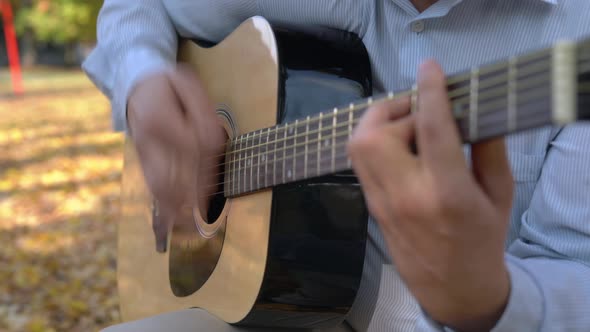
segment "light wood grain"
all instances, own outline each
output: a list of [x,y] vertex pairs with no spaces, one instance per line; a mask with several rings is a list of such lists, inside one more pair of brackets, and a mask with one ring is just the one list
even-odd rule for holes
[[[230,323],[241,321],[254,305],[261,284],[266,262],[271,208],[272,192],[267,191],[229,200],[222,215],[227,214],[226,236],[219,262],[210,278],[200,290],[188,297],[180,298],[174,296],[169,286],[168,267],[168,254],[156,254],[151,222],[150,199],[132,141],[126,143],[126,156],[123,180],[123,213],[119,225],[119,237],[118,278],[122,316],[125,321],[133,320],[180,309],[199,307]],[[243,24],[222,42],[213,48],[201,48],[190,42],[183,42],[179,52],[179,60],[190,63],[204,83],[208,93],[214,102],[227,108],[237,124],[238,135],[276,124],[278,85],[278,62],[274,35],[268,23],[261,18],[252,18]]]

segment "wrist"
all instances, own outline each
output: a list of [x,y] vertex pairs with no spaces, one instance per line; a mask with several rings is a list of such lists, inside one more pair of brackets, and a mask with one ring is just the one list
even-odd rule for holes
[[115,128],[130,131],[128,120],[128,114],[129,102],[132,95],[140,84],[150,77],[162,73],[168,72],[176,66],[175,60],[162,55],[157,52],[143,48],[139,48],[128,51],[118,63],[113,80],[114,84],[111,100],[115,117]]
[[139,112],[144,111],[150,106],[150,98],[158,91],[162,91],[162,84],[167,85],[168,80],[166,72],[156,72],[144,77],[133,86],[129,93],[125,107],[125,118],[127,130],[130,137],[135,138],[133,134],[138,132],[137,126],[144,120]]
[[126,125],[129,137],[134,138],[135,129],[134,126],[136,122],[136,120],[135,107],[133,106],[132,97],[130,97],[128,103],[126,104],[125,111],[125,115]]
[[465,332],[476,331],[489,331],[495,327],[505,311],[509,300],[511,288],[510,277],[507,269],[505,266],[502,270],[482,286],[478,287],[479,289],[473,288],[467,296],[462,296],[462,299],[449,304],[450,310],[445,314],[438,317],[433,315],[431,317],[443,325],[457,331]]

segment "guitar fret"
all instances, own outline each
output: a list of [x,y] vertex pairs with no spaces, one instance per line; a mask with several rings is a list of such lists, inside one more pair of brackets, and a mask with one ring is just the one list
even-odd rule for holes
[[248,193],[249,189],[248,187],[249,183],[248,169],[249,157],[249,147],[250,137],[251,133],[247,133],[244,144],[245,146],[242,152],[243,154],[243,164],[242,169],[244,173],[243,176],[243,180],[244,182],[243,187],[243,191]]
[[[349,112],[348,123],[348,140],[350,141],[352,137],[353,129],[354,116],[354,112]],[[352,168],[352,161],[348,156],[347,158],[347,166],[348,168]],[[371,98],[369,98],[368,105],[372,105],[373,101],[373,99]]]
[[418,110],[418,88],[417,84],[414,84],[412,88],[411,97],[411,113],[416,113]]
[[224,193],[227,196],[231,196],[234,194],[233,187],[233,148],[234,150],[233,144],[233,140],[230,138],[227,142],[226,152],[225,161],[224,159],[225,164],[224,169],[225,184]]
[[255,158],[256,154],[255,153],[256,147],[255,140],[257,135],[254,131],[254,133],[252,133],[251,143],[251,147],[250,168],[250,191],[252,191],[255,189],[254,184],[254,178]]
[[242,146],[242,139],[239,135],[238,137],[235,144],[236,148],[234,155],[235,162],[234,167],[234,179],[235,183],[234,186],[236,189],[235,193],[236,195],[240,193],[241,192],[241,188],[240,161],[240,153]]
[[269,150],[270,138],[270,133],[271,129],[269,127],[267,131],[266,142],[266,147],[265,154],[263,160],[265,164],[264,181],[264,186],[267,187],[269,186],[268,181],[268,175],[269,177],[268,168],[269,155],[268,157]]
[[257,133],[253,132],[251,134],[249,152],[248,150],[249,155],[249,159],[248,157],[249,163],[249,191],[253,191],[254,187],[254,180],[255,158],[255,152],[254,154],[255,146],[255,142],[256,134]]
[[238,142],[239,143],[238,137],[237,137],[233,139],[232,159],[233,163],[232,168],[232,181],[233,195],[237,195],[239,192],[239,182],[238,178],[239,174],[237,174],[238,168],[239,158],[238,154],[239,148]]
[[297,167],[296,169],[297,151],[297,143],[298,129],[299,121],[297,120],[296,119],[295,124],[293,136],[294,137],[293,142],[293,161],[292,170],[291,172],[292,176],[288,178],[291,179],[296,180],[297,178],[296,173]]
[[284,135],[282,151],[283,151],[283,164],[282,169],[282,183],[286,183],[286,177],[285,179],[286,173],[286,149],[287,131],[287,125],[285,125],[284,130]]
[[[240,183],[238,183],[238,191],[243,192],[247,191],[246,190],[246,162],[245,153],[246,149],[244,148],[244,144],[247,146],[248,142],[247,139],[244,143],[244,138],[243,135],[240,139],[240,150],[238,165],[239,179]],[[242,171],[244,172],[243,179],[244,182],[242,184]],[[242,188],[239,187],[241,184]]]
[[245,159],[244,174],[244,189],[246,193],[252,189],[247,186],[251,183],[251,174],[250,172],[250,177],[248,180],[248,174],[247,172],[250,167],[250,171],[251,169],[251,160],[249,156],[250,146],[249,147],[250,141],[250,137],[251,133],[247,133],[246,144],[246,148],[244,152]]
[[[590,85],[582,85],[582,77],[587,77],[586,71],[590,71],[590,43],[586,52],[567,43],[558,45],[554,50],[540,52],[522,57],[511,57],[507,61],[482,68],[475,67],[461,75],[456,75],[447,80],[449,97],[453,105],[453,111],[463,139],[471,142],[528,128],[547,122],[547,112],[551,104],[560,101],[568,107],[553,116],[560,123],[567,123],[575,116],[574,107],[579,107],[573,94],[580,94],[579,98],[589,98],[583,94],[590,90]],[[356,103],[350,103],[347,108],[335,108],[330,112],[295,120],[292,124],[285,124],[245,134],[229,142],[228,146],[223,188],[226,193],[234,195],[253,190],[338,171],[344,168],[352,168],[352,161],[346,152],[346,144],[353,137],[354,125],[363,110],[372,106],[376,99],[371,97]],[[411,112],[417,112],[419,98],[416,84],[409,90],[400,94],[411,98]],[[390,92],[380,99],[394,99],[398,96]],[[277,167],[282,174],[277,177]],[[270,134],[274,131],[274,140]],[[282,160],[282,165],[276,165]]]
[[323,117],[323,113],[320,113],[319,116],[318,131],[317,152],[317,175],[319,176],[321,173],[321,160],[322,140],[322,131]]
[[256,180],[257,186],[256,184],[256,189],[260,189],[261,188],[260,183],[260,175],[261,155],[261,150],[262,146],[261,144],[262,130],[260,130],[257,135],[258,137],[258,144],[256,148],[256,153],[258,157],[257,168],[257,173]]
[[471,81],[470,98],[470,123],[469,127],[470,130],[469,135],[472,142],[476,140],[478,135],[478,108],[479,76],[479,69],[475,68],[472,71]]
[[508,78],[508,129],[511,133],[517,129],[517,90],[518,86],[517,84],[518,74],[517,57],[511,57],[509,61]]
[[304,178],[307,179],[308,177],[308,170],[307,172],[308,166],[308,148],[309,136],[309,132],[310,116],[307,116],[306,121],[305,137],[304,156]]
[[[337,120],[338,110],[336,107],[333,112],[332,131],[332,151],[331,168],[331,172],[335,172],[336,167],[335,163],[336,153],[336,134]],[[350,109],[354,109],[354,104],[350,104]]]
[[275,129],[274,152],[272,158],[272,184],[275,185],[277,184],[277,147],[279,135],[279,127],[278,125]]
[[247,153],[248,157],[249,182],[249,186],[248,191],[253,191],[254,187],[254,176],[255,162],[254,158],[255,154],[254,155],[255,143],[256,134],[255,132],[251,132],[251,136],[249,141],[250,143],[249,148]]
[[[235,179],[234,182],[234,187],[236,187],[236,189],[234,193],[236,195],[240,193],[240,150],[242,150],[242,142],[241,137],[238,136],[238,138],[236,142],[236,150],[234,153],[234,163],[238,163],[234,167],[234,175]],[[239,147],[238,145],[239,142]]]
[[224,192],[225,196],[231,196],[235,194],[234,185],[234,169],[233,160],[234,154],[233,156],[234,146],[233,141],[230,137],[227,142],[226,152],[226,156],[224,160],[225,165],[224,166],[224,171],[226,179],[223,181],[226,181],[225,185],[227,186]]

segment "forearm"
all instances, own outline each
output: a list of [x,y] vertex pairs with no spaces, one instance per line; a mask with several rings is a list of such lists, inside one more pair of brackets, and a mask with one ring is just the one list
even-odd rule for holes
[[127,98],[137,82],[144,77],[152,73],[164,70],[174,65],[177,51],[177,36],[173,25],[161,0],[122,1],[114,0],[105,0],[98,19],[97,35],[98,41],[97,45],[87,60],[83,63],[82,68],[93,82],[111,101],[114,126],[116,130],[127,131],[126,110]]

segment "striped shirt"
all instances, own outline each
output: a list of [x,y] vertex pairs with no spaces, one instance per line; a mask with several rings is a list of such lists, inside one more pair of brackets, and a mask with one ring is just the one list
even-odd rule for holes
[[[262,15],[272,22],[299,25],[320,25],[355,32],[363,39],[371,58],[376,92],[404,90],[414,84],[418,65],[427,58],[435,58],[449,74],[478,65],[547,46],[562,38],[575,39],[590,35],[590,0],[440,0],[420,14],[409,0],[145,0],[138,1],[105,0],[99,19],[97,47],[82,67],[93,81],[112,101],[114,128],[125,131],[125,106],[128,94],[138,80],[174,65],[178,36],[220,41],[248,17]],[[511,222],[506,244],[506,260],[512,284],[508,305],[494,331],[590,331],[590,125],[575,124],[561,128],[547,127],[511,136],[507,140],[512,170],[516,183]],[[368,246],[361,289],[347,321],[355,331],[441,331],[445,330],[425,316],[397,273],[376,222],[370,221]]]

